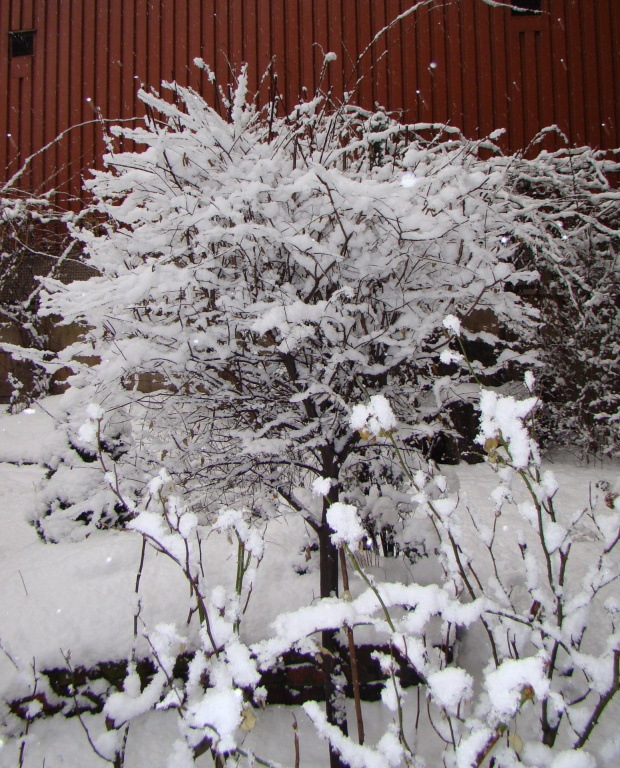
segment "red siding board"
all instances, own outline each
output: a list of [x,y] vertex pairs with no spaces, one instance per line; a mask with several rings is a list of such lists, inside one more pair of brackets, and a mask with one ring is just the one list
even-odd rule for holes
[[[493,110],[492,130],[508,128],[508,76],[506,52],[506,29],[507,13],[505,11],[498,13],[491,13],[490,18],[491,53],[493,65],[492,82],[491,81]],[[504,137],[499,143],[502,147],[506,146],[506,141]]]
[[449,109],[447,94],[448,94],[447,59],[445,33],[446,27],[444,14],[446,6],[436,2],[429,10],[429,18],[431,30],[431,60],[429,64],[431,78],[433,98],[433,120],[444,123],[448,121]]
[[475,4],[476,54],[477,112],[478,135],[482,137],[486,136],[494,129],[493,100],[493,62],[489,43],[491,39],[490,18],[491,7],[478,2]]
[[586,9],[582,2],[580,7],[582,30],[580,45],[583,59],[584,79],[584,105],[586,116],[586,132],[585,139],[587,143],[593,146],[600,146],[600,119],[599,96],[597,65],[597,44],[595,32],[595,18],[594,9]]
[[[567,137],[570,132],[569,100],[567,54],[564,0],[560,0],[558,8],[550,18],[551,77],[553,92],[553,122]],[[554,142],[557,149],[565,144],[559,136]]]
[[[400,44],[402,37],[402,27],[399,21],[386,33],[387,55],[387,93],[385,101],[390,111],[401,112],[403,102],[402,81],[403,66],[402,61],[402,48]],[[400,14],[400,0],[386,0],[386,23],[390,23],[390,20],[396,19]]]
[[277,75],[277,79],[274,83],[274,91],[275,95],[282,99],[286,99],[286,93],[287,69],[285,39],[284,8],[287,0],[270,0],[271,12],[269,22],[272,53],[275,57],[274,73]]
[[428,7],[423,7],[416,15],[417,55],[417,84],[416,93],[418,105],[418,120],[422,122],[432,122],[433,118],[432,108],[433,104],[432,70],[430,66],[432,59],[431,36],[431,27]]
[[[58,61],[58,9],[56,3],[48,4],[44,42],[46,59],[45,78],[45,143],[52,142],[61,129],[57,120],[57,95],[58,73],[57,67]],[[55,142],[45,153],[44,175],[50,189],[54,189],[56,184],[55,172],[58,167],[58,147]]]
[[620,97],[617,95],[620,94],[620,4],[614,0],[610,0],[611,22],[610,28],[611,32],[611,52],[612,64],[606,68],[609,76],[613,77],[614,106],[615,106],[614,124],[610,131],[610,147],[616,147],[620,146]]
[[[10,3],[0,3],[0,30],[3,32],[0,35],[0,93],[8,95],[9,67],[10,67],[9,56],[9,36],[11,8]],[[8,169],[9,155],[8,124],[8,116],[10,108],[10,103],[5,99],[0,102],[4,104],[3,123],[0,133],[0,170]],[[7,178],[7,172],[4,177]]]
[[577,145],[585,144],[586,139],[584,101],[584,85],[581,49],[581,27],[578,0],[566,0],[567,59],[569,74],[569,91],[571,95],[569,102],[571,121],[570,127],[571,143]]
[[[200,90],[210,103],[216,104],[215,91],[207,76],[195,68],[192,60],[200,55],[216,73],[220,85],[229,82],[231,69],[248,62],[250,91],[257,89],[273,55],[276,59],[277,91],[289,112],[305,86],[310,97],[318,85],[325,54],[333,50],[338,59],[329,64],[322,88],[331,88],[335,99],[354,89],[354,100],[368,109],[378,102],[410,122],[448,121],[473,138],[500,127],[509,127],[502,147],[515,150],[527,144],[542,127],[555,122],[573,144],[588,143],[608,149],[619,145],[620,103],[620,3],[616,0],[543,0],[543,16],[512,15],[508,9],[493,8],[479,0],[432,0],[380,35],[367,51],[368,44],[385,26],[415,4],[413,0],[96,0],[1,0],[0,5],[0,90],[7,95],[0,105],[0,165],[6,175],[17,170],[21,161],[71,126],[92,119],[93,124],[75,129],[35,159],[20,183],[32,190],[62,186],[65,193],[79,194],[79,178],[104,150],[95,106],[105,119],[125,119],[145,113],[135,94],[140,83],[159,90],[161,79],[172,79]],[[9,59],[9,30],[36,28],[34,56]],[[275,94],[273,77],[269,74],[259,92],[262,103]],[[563,144],[559,138],[549,138],[540,146],[552,148]]]
[[174,52],[173,73],[173,80],[176,80],[180,85],[187,86],[189,83],[189,59],[188,55],[189,23],[188,19],[189,5],[188,0],[176,0],[173,6],[174,12],[174,28],[175,32],[173,54]]
[[199,90],[201,85],[200,76],[200,71],[194,64],[194,59],[201,56],[201,29],[202,25],[201,16],[201,9],[202,3],[198,0],[189,0],[188,7],[188,66],[189,70],[188,75],[188,85],[195,90]]
[[354,57],[356,61],[356,66],[355,70],[356,74],[355,80],[360,105],[367,109],[372,107],[373,94],[372,87],[372,50],[368,48],[372,39],[371,10],[369,3],[363,3],[358,8],[358,55]]
[[[69,106],[71,75],[71,0],[59,0],[59,18],[58,73],[59,81],[57,91],[57,120],[58,132],[70,126],[70,115]],[[72,132],[68,132],[58,143],[58,180],[56,188],[61,192],[63,200],[69,194],[70,164],[71,152]]]
[[610,8],[609,0],[599,0],[595,7],[597,51],[597,70],[599,82],[599,100],[601,128],[601,136],[600,147],[608,150],[614,146],[610,141],[611,127],[613,120],[614,104],[616,100],[614,88],[614,76],[613,67],[607,67],[606,63],[618,52],[612,46]]
[[81,129],[84,151],[82,166],[82,176],[87,178],[91,175],[86,170],[93,165],[95,158],[95,148],[97,135],[100,130],[96,122],[95,103],[96,90],[95,86],[96,76],[95,60],[96,46],[96,10],[93,3],[84,5],[83,29],[83,50],[82,91],[81,96],[83,121],[90,123]]
[[[37,3],[35,10],[36,14],[33,23],[35,34],[33,63],[32,102],[31,109],[33,122],[32,143],[29,154],[44,146],[45,142],[44,126],[45,122],[44,110],[46,109],[45,86],[45,68],[46,64],[43,32],[45,28],[45,4]],[[44,180],[44,155],[39,155],[32,160],[32,190],[36,193],[45,191]],[[0,40],[0,60],[2,57],[2,40]],[[0,157],[0,168],[4,167]],[[2,88],[1,77],[0,79],[0,92]],[[82,119],[80,114],[78,122]]]
[[261,102],[263,103],[268,100],[269,96],[272,92],[272,77],[273,69],[271,66],[272,49],[271,40],[271,10],[269,0],[256,0],[257,10],[257,44],[258,66],[258,75],[260,83],[259,93]]
[[[414,16],[408,16],[401,22],[402,36],[402,40],[401,44],[402,50],[403,80],[403,105],[404,109],[403,116],[403,120],[408,123],[416,122],[417,118],[417,98],[416,94],[417,84],[416,51],[415,20]],[[406,3],[401,3],[401,13],[406,9]]]
[[146,85],[159,90],[161,79],[160,52],[160,41],[161,37],[160,22],[161,5],[160,0],[149,0],[148,6],[147,37],[148,43]]
[[[343,61],[342,38],[343,12],[341,0],[330,0],[328,7],[329,20],[328,31],[328,51],[335,53],[337,57],[336,61],[332,62],[328,69],[329,84],[336,98],[341,98],[344,90],[343,71],[342,65]],[[289,77],[294,77],[294,70],[291,70]]]
[[477,83],[476,52],[476,38],[474,12],[476,0],[461,0],[461,34],[460,38],[462,55],[462,60],[461,64],[463,93],[463,119],[461,127],[465,135],[473,137],[478,136],[478,115],[477,104],[478,100]]

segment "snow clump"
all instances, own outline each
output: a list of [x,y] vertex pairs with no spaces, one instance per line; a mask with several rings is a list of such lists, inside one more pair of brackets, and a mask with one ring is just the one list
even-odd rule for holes
[[519,401],[511,396],[503,396],[488,390],[481,392],[480,403],[480,432],[476,439],[479,444],[484,445],[487,439],[494,439],[501,435],[510,455],[512,465],[517,469],[525,469],[531,461],[539,465],[539,459],[536,444],[531,438],[527,429],[523,422],[538,403],[538,398],[534,397]]
[[375,395],[370,398],[369,404],[359,404],[353,407],[350,419],[351,428],[355,431],[367,431],[371,436],[377,437],[390,432],[396,428],[396,418],[393,412],[390,404],[386,397],[382,395]]
[[365,532],[360,522],[356,506],[337,502],[330,506],[327,512],[327,522],[334,533],[330,536],[334,545],[338,546],[342,544],[346,544],[350,547],[355,547],[361,539],[365,537]]

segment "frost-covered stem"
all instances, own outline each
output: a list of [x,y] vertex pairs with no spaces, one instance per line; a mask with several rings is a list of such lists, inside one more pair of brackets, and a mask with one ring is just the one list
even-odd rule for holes
[[[23,736],[20,741],[19,756],[19,768],[23,768],[24,762],[26,740],[28,736],[30,727],[31,719],[27,714],[26,717],[26,722]],[[36,661],[33,659],[32,667],[33,671],[33,678],[34,682],[32,690],[32,697],[34,701],[37,693],[38,679],[36,673]],[[13,661],[11,657],[7,654],[6,654],[11,661]],[[16,668],[18,668],[16,664]]]
[[[540,501],[531,482],[539,482],[539,474],[536,469],[536,476],[532,475],[531,464],[529,469],[516,469],[517,473],[523,481],[527,488],[536,510],[538,529],[538,536],[545,561],[547,574],[547,580],[555,602],[555,613],[558,630],[562,628],[564,619],[563,589],[567,564],[571,547],[567,547],[566,551],[560,551],[560,564],[557,582],[553,572],[553,565],[550,552],[545,539],[543,513],[547,514],[554,523],[556,518],[552,500],[548,500],[548,505]],[[547,746],[553,747],[557,736],[563,714],[559,713],[556,725],[551,725],[549,715],[549,702],[546,698],[541,704],[541,726],[543,734],[543,743]],[[546,671],[547,678],[552,681],[557,664],[557,658],[561,645],[558,639],[554,638],[548,665]],[[514,468],[514,462],[508,445],[500,430],[498,439],[507,454],[510,463]]]
[[[136,574],[136,578],[134,592],[136,596],[136,602],[137,600],[136,609],[134,615],[134,625],[133,629],[134,637],[134,641],[137,637],[138,633],[138,620],[140,613],[140,608],[139,589],[145,561],[146,547],[146,538],[142,535],[141,555],[138,570]],[[134,651],[135,653],[135,646]]]
[[[448,530],[447,534],[460,574],[471,598],[475,600],[477,596],[473,587],[470,582],[460,556],[459,548],[452,534]],[[389,436],[400,464],[414,488],[418,491],[420,490],[416,484],[412,474],[406,464],[393,434]],[[490,643],[495,665],[499,667],[499,657],[495,641],[492,632],[485,619],[481,616],[480,618]],[[441,518],[433,504],[432,501],[428,501],[428,506],[433,514],[432,521],[438,536],[440,536],[436,521],[441,521]]]
[[[491,752],[498,741],[505,734],[508,729],[507,723],[501,723],[496,726],[494,731],[476,757],[475,761],[472,765],[479,768]],[[521,691],[521,698],[517,712],[521,710],[525,703],[534,698],[534,691],[529,685],[525,685]]]
[[[238,543],[237,554],[237,567],[235,589],[238,600],[238,609],[239,609],[243,584],[243,578],[249,564],[245,565],[245,547],[241,537],[237,534]],[[234,622],[234,630],[238,635],[240,624],[240,617],[238,614]]]
[[351,551],[348,546],[344,544],[347,553],[355,569],[362,579],[375,595],[380,604],[387,622],[393,633],[397,633],[389,612],[378,590],[371,580],[370,580],[361,567],[355,555]]
[[[120,768],[123,764],[123,760],[119,755],[118,750],[115,754],[114,759],[108,758],[99,751],[93,741],[87,726],[84,722],[80,713],[75,689],[75,685],[72,681],[70,688],[70,692],[74,703],[77,718],[85,734],[91,748],[98,757],[108,763],[114,764],[115,768]],[[71,664],[69,652],[66,654],[61,648],[61,653],[70,672],[74,677],[74,671]],[[22,764],[20,760],[20,768]],[[125,727],[128,728],[128,723]],[[124,757],[124,749],[123,754]]]
[[190,586],[190,591],[196,600],[196,609],[198,612],[200,623],[204,625],[214,652],[217,656],[221,649],[217,645],[213,636],[207,609],[204,598],[199,589],[198,576],[192,576],[191,570],[178,560],[173,554],[160,544],[158,540],[149,534],[142,532],[143,538],[147,540],[155,550],[167,556],[181,568]]
[[353,71],[359,68],[361,62],[367,54],[382,36],[386,35],[393,27],[421,8],[434,2],[434,0],[421,0],[401,13],[385,26],[379,30],[358,57]]
[[298,728],[298,724],[295,716],[293,713],[293,721],[294,743],[294,751],[295,755],[294,768],[300,768],[300,749]]
[[[326,718],[329,724],[338,727],[346,736],[348,730],[345,712],[340,711],[336,679],[340,672],[340,663],[339,646],[336,632],[332,630],[322,630],[321,641],[324,651],[322,655],[322,666],[325,697]],[[331,540],[332,531],[327,520],[327,511],[330,505],[338,500],[339,486],[332,486],[328,495],[324,497],[321,524],[318,530],[320,563],[320,598],[338,597],[339,567],[338,547]],[[325,446],[322,451],[322,463],[328,477],[337,477],[338,473],[336,456],[332,446]],[[329,744],[330,768],[343,768],[343,763],[338,752]]]
[[607,692],[601,696],[583,732],[573,745],[573,749],[580,749],[586,743],[604,711],[615,695],[620,689],[620,650],[614,650],[613,661],[614,668],[612,684]]
[[460,334],[455,334],[464,359],[471,375],[477,384],[482,388],[482,383],[473,368],[470,361]]
[[409,754],[413,754],[412,751],[407,742],[404,731],[404,723],[401,697],[398,690],[396,677],[393,669],[390,671],[392,684],[395,694],[397,709],[399,740]]
[[161,660],[157,650],[153,644],[147,630],[145,630],[144,635],[150,648],[154,658],[157,664],[166,677],[166,681],[171,691],[175,692],[177,698],[179,711],[182,712],[185,710],[183,699],[179,693],[178,689],[175,687],[174,682]]
[[487,756],[490,754],[494,747],[506,730],[507,726],[503,724],[498,727],[482,749],[477,755],[473,764],[477,768],[482,765]]
[[[359,682],[356,649],[353,628],[348,625],[346,627],[348,642],[351,671],[352,684],[354,699],[358,737],[359,744],[364,744],[364,729]],[[343,596],[347,596],[350,600],[350,595],[348,575],[345,552],[343,546],[340,546],[339,552],[343,585]]]
[[[551,554],[548,549],[544,534],[543,521],[543,510],[555,521],[555,515],[552,507],[546,510],[537,498],[533,488],[525,471],[521,470],[519,474],[524,480],[536,507],[540,541],[546,563],[549,586],[554,597],[556,605],[556,618],[558,629],[562,628],[564,618],[562,590],[570,549],[570,545],[565,552],[560,552],[560,565],[557,587],[553,573]],[[556,725],[551,725],[549,717],[549,702],[546,698],[542,703],[541,712],[541,725],[543,733],[543,744],[552,747],[556,739],[563,713],[558,714]],[[560,647],[559,641],[555,638],[546,672],[549,681],[553,679],[557,663],[557,658]]]
[[[397,633],[389,612],[377,588],[367,576],[359,564],[358,560],[345,543],[344,547],[355,569],[367,586],[371,589],[377,598],[382,608],[384,615],[389,626],[393,633]],[[391,672],[392,683],[396,697],[399,728],[399,739],[407,751],[412,754],[411,750],[404,735],[402,707],[393,669]],[[427,684],[426,678],[411,661],[407,655],[408,660],[422,683]]]
[[242,756],[249,760],[251,765],[255,763],[262,766],[266,768],[284,768],[281,764],[261,758],[254,754],[239,747],[236,747],[233,752],[233,754],[237,754]]
[[[107,475],[108,471],[103,455],[101,437],[101,426],[102,418],[97,418],[97,425],[96,442],[98,459],[105,475]],[[111,490],[118,499],[124,509],[128,510],[129,508],[124,499],[120,491],[118,476],[116,469],[116,465],[114,465],[114,470],[115,482],[113,487],[111,483],[110,485]]]

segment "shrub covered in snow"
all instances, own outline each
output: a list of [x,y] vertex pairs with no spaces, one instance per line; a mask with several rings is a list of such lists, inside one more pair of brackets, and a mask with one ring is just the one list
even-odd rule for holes
[[[142,92],[153,116],[143,129],[117,130],[144,149],[106,157],[108,168],[90,182],[102,228],[76,232],[98,276],[78,286],[47,279],[42,311],[84,325],[84,337],[60,354],[50,367],[68,365],[74,372],[64,398],[66,450],[51,458],[37,523],[48,540],[80,539],[105,526],[126,526],[173,563],[188,584],[188,630],[165,623],[145,631],[155,674],[144,687],[130,657],[124,688],[109,697],[104,709],[111,732],[93,746],[104,759],[120,765],[130,723],[155,708],[177,710],[180,728],[170,765],[180,768],[210,749],[216,762],[255,760],[238,738],[239,728],[252,728],[252,705],[264,699],[259,676],[290,651],[314,654],[323,671],[326,712],[310,701],[304,712],[330,746],[331,766],[422,765],[425,758],[461,768],[481,765],[493,751],[494,765],[590,766],[584,747],[618,688],[618,646],[607,590],[617,579],[618,510],[588,518],[554,510],[555,478],[542,472],[529,420],[539,401],[482,393],[479,448],[498,475],[494,519],[483,519],[459,499],[452,482],[414,451],[421,440],[446,427],[445,407],[456,400],[478,400],[480,381],[497,381],[505,367],[528,359],[523,339],[532,338],[538,314],[519,297],[519,285],[537,279],[536,264],[525,258],[552,241],[548,212],[520,182],[528,162],[500,156],[480,158],[480,144],[450,133],[443,142],[426,139],[382,115],[381,120],[318,95],[283,119],[253,106],[242,70],[222,117],[191,90],[171,85],[175,103]],[[251,644],[243,640],[243,618],[264,549],[256,523],[295,512],[303,517],[320,554],[318,601],[278,618],[269,637]],[[384,734],[372,747],[363,743],[363,716],[355,670],[357,632],[371,640],[385,678],[380,699],[391,714]],[[238,544],[234,590],[212,585],[204,576],[202,545],[212,531],[223,531]],[[379,579],[365,568],[365,541],[386,537],[411,579]],[[428,751],[400,679],[401,663],[414,672],[428,698],[428,725],[440,738]],[[487,667],[453,660],[464,629],[486,650]],[[584,534],[597,542],[591,570],[573,577],[571,554]],[[346,647],[360,743],[346,735]],[[607,623],[604,636],[590,638],[585,629],[590,614]],[[529,496],[506,513],[520,482]],[[181,653],[190,663],[183,677],[173,672]],[[350,569],[362,580],[355,599],[349,587]],[[419,562],[419,545],[436,556]]]
[[540,278],[530,299],[541,312],[541,326],[538,340],[543,366],[539,376],[539,390],[545,404],[538,431],[546,448],[559,444],[572,446],[582,455],[617,455],[620,451],[620,241],[620,195],[610,184],[606,174],[619,168],[604,153],[584,148],[540,154],[535,160],[515,159],[510,172],[512,187],[522,209],[521,224],[514,233],[520,262],[538,270]]
[[[117,131],[144,147],[141,151],[107,156],[108,171],[96,173],[89,185],[105,223],[99,233],[79,232],[87,257],[101,275],[84,284],[64,286],[49,280],[43,311],[85,324],[89,332],[55,361],[74,368],[66,409],[77,417],[86,402],[99,402],[107,413],[100,426],[111,442],[120,440],[119,422],[131,423],[131,435],[124,432],[115,470],[125,498],[137,498],[154,466],[163,461],[185,492],[187,501],[201,511],[216,510],[226,497],[267,515],[284,499],[319,524],[322,512],[311,511],[299,489],[316,477],[331,478],[330,502],[354,487],[360,450],[366,467],[381,448],[361,444],[359,434],[348,432],[348,403],[364,394],[389,394],[407,446],[445,426],[437,420],[446,404],[469,396],[460,383],[468,368],[439,360],[449,343],[442,319],[449,314],[460,317],[467,340],[488,347],[484,362],[472,361],[479,375],[495,372],[519,356],[515,344],[528,326],[528,309],[510,287],[533,274],[513,267],[514,246],[504,236],[516,212],[504,188],[507,169],[478,157],[479,144],[460,139],[426,142],[390,119],[380,134],[368,115],[345,105],[335,110],[321,94],[280,120],[256,108],[248,98],[243,71],[223,119],[194,92],[174,85],[175,105],[151,93],[141,93],[144,102],[161,116],[142,129]],[[68,498],[41,528],[53,539],[68,533],[63,521],[84,520],[83,487],[77,500]],[[113,517],[116,495],[95,484],[89,496],[91,527]],[[485,312],[507,330],[503,340],[476,320]],[[382,164],[377,164],[376,142],[382,141]]]

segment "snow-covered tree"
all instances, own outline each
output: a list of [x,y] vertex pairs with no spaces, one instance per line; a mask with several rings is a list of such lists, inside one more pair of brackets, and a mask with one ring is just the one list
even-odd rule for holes
[[[55,364],[75,369],[66,398],[70,442],[77,450],[55,458],[38,527],[46,538],[85,535],[91,528],[126,521],[157,467],[166,466],[191,509],[203,519],[230,502],[264,518],[284,507],[300,511],[319,541],[321,597],[338,594],[338,550],[332,540],[327,511],[381,469],[382,442],[392,427],[377,413],[374,445],[349,428],[350,403],[370,396],[389,395],[406,446],[411,448],[438,429],[445,404],[468,396],[460,381],[471,373],[460,356],[449,350],[450,335],[443,322],[447,314],[464,327],[466,341],[480,341],[491,353],[471,364],[478,377],[493,373],[519,354],[512,346],[527,326],[525,307],[515,292],[504,290],[521,279],[511,260],[515,246],[505,235],[513,206],[502,190],[507,169],[479,158],[479,145],[453,134],[427,141],[382,114],[381,122],[345,104],[335,108],[321,93],[281,120],[248,99],[244,69],[226,105],[225,120],[192,90],[169,84],[174,104],[153,93],[140,94],[153,115],[144,128],[116,131],[144,148],[137,152],[107,155],[107,168],[88,183],[102,221],[100,229],[79,232],[88,260],[101,274],[87,282],[68,286],[48,280],[44,311],[84,325],[84,338],[60,354]],[[326,689],[329,722],[338,722],[332,666],[337,656],[333,631],[323,636]],[[71,472],[72,467],[98,469],[87,445],[94,435],[78,429],[87,403],[97,403],[91,422],[106,472]],[[479,321],[485,315],[509,330],[496,357],[499,336]]]
[[[284,499],[320,525],[321,515],[299,489],[317,478],[330,481],[329,504],[343,491],[343,471],[361,447],[345,426],[350,402],[364,395],[398,393],[393,405],[410,444],[435,431],[442,406],[461,394],[458,383],[465,366],[447,352],[448,334],[441,324],[448,313],[460,317],[468,340],[483,340],[491,349],[500,340],[478,320],[486,314],[516,337],[525,325],[523,302],[504,286],[520,280],[510,260],[515,247],[505,236],[511,213],[502,168],[477,157],[478,144],[456,139],[426,142],[391,120],[380,134],[370,116],[342,106],[334,112],[323,96],[299,105],[288,118],[275,120],[248,101],[242,72],[225,121],[194,92],[173,85],[175,105],[147,92],[141,96],[159,116],[142,129],[117,131],[145,147],[141,152],[107,156],[108,171],[96,173],[89,185],[103,219],[100,230],[80,232],[88,260],[102,275],[84,283],[66,286],[50,281],[43,311],[85,324],[84,337],[55,361],[75,368],[67,410],[92,401],[100,403],[113,424],[103,423],[105,437],[116,442],[118,482],[131,484],[124,497],[139,493],[146,469],[165,462],[198,510],[216,510],[225,498],[241,499],[258,514],[268,514]],[[497,371],[502,362],[516,357],[505,340],[500,363],[472,363],[479,375]],[[111,514],[103,497],[98,504],[90,498],[93,526]],[[86,510],[66,509],[67,520]],[[381,164],[376,163],[378,142],[382,143]],[[131,434],[119,424],[131,420]]]

